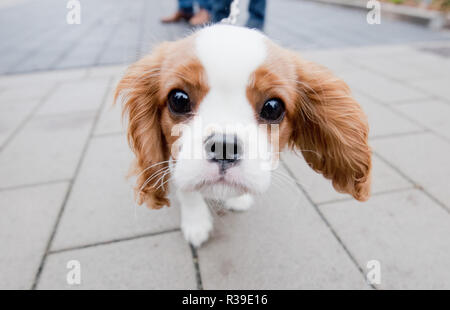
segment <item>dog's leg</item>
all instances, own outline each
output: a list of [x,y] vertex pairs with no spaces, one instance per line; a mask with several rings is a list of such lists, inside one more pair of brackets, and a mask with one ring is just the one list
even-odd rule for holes
[[190,192],[178,191],[178,195],[181,205],[181,228],[186,240],[194,246],[198,247],[207,240],[213,227],[213,219],[208,207],[201,194],[197,192]]
[[240,196],[227,199],[225,202],[225,207],[230,210],[239,211],[245,211],[249,209],[252,205],[254,200],[251,194],[245,194]]

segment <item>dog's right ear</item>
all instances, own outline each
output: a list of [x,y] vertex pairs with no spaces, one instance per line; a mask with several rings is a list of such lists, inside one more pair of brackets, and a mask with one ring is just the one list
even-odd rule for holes
[[336,190],[351,194],[356,200],[365,201],[370,197],[371,173],[371,149],[368,143],[369,129],[367,118],[361,107],[352,96],[349,88],[345,82],[335,76],[327,69],[314,63],[304,60],[297,54],[293,54],[294,65],[296,65],[298,98],[296,104],[296,115],[293,124],[294,130],[291,139],[291,146],[302,151],[303,156],[312,169],[320,173],[326,178],[331,180]]
[[170,154],[162,132],[160,119],[161,115],[159,98],[161,66],[164,56],[164,51],[167,43],[163,43],[156,48],[151,55],[147,56],[130,66],[117,86],[114,102],[119,98],[123,105],[123,116],[128,122],[127,136],[130,147],[135,154],[136,158],[131,174],[137,176],[137,182],[135,193],[138,204],[146,203],[149,208],[156,209],[170,205],[167,195],[167,190],[164,185],[165,181],[169,179],[168,162]]

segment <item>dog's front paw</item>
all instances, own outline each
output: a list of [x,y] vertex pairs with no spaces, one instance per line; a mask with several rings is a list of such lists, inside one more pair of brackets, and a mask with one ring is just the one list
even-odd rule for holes
[[180,225],[184,236],[187,241],[195,247],[200,247],[204,242],[208,240],[211,231],[213,227],[211,219],[201,219],[203,220],[192,222],[184,222]]
[[240,196],[231,198],[226,200],[225,203],[225,207],[230,210],[239,211],[245,211],[249,209],[252,205],[254,201],[253,197],[249,194],[245,194]]

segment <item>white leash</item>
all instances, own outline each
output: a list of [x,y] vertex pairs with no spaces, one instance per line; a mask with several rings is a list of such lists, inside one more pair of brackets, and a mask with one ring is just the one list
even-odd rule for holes
[[233,25],[235,25],[238,17],[240,13],[239,6],[239,0],[233,0],[230,6],[230,13],[228,17],[221,20],[221,23],[227,23]]

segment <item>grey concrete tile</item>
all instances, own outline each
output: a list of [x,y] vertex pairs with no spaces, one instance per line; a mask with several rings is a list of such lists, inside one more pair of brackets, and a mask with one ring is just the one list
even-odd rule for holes
[[27,99],[29,100],[17,101],[12,100],[4,101],[0,101],[0,149],[3,145],[10,136],[20,125],[27,117],[35,107],[39,104],[39,100]]
[[444,100],[449,101],[450,95],[450,90],[449,83],[450,73],[447,77],[428,79],[424,79],[413,81],[407,82],[414,87],[435,96],[438,96]]
[[[175,10],[176,4],[168,1],[134,1],[125,5],[119,1],[109,1],[100,5],[100,1],[94,1],[84,4],[83,10],[90,13],[83,15],[82,24],[74,26],[66,24],[64,19],[57,17],[66,14],[65,7],[55,5],[56,0],[51,0],[38,6],[30,5],[0,11],[0,29],[9,31],[0,31],[0,37],[5,48],[2,54],[8,57],[0,60],[0,72],[28,71],[37,68],[46,69],[73,66],[118,63],[136,60],[136,55],[129,50],[138,51],[137,47],[147,38],[156,41],[179,38],[189,31],[187,24],[177,25],[160,25],[159,17]],[[286,46],[302,49],[321,48],[333,48],[353,46],[384,44],[392,44],[449,39],[445,32],[434,32],[424,27],[386,18],[381,24],[374,27],[365,23],[365,12],[336,6],[329,6],[313,2],[282,0],[268,3],[266,31],[271,37]],[[237,23],[242,25],[248,17],[247,6],[249,1],[241,1],[241,14]],[[35,23],[23,25],[23,16],[32,18]],[[121,43],[121,47],[117,48],[116,42]],[[35,15],[37,9],[41,14]],[[145,18],[140,17],[145,13]]]
[[1,248],[0,261],[0,272],[1,278],[0,285],[0,289],[29,289],[31,288],[49,239],[55,222],[67,189],[68,183],[59,183],[4,191],[0,191],[0,244]]
[[399,105],[395,106],[395,109],[403,113],[412,119],[418,122],[431,129],[440,135],[450,139],[450,124],[449,120],[450,116],[450,103],[445,103],[441,101],[435,100],[428,100],[426,101],[422,101],[412,104]]
[[0,86],[8,88],[13,88],[20,89],[24,87],[24,85],[29,85],[49,83],[53,84],[58,82],[73,81],[81,80],[85,77],[87,73],[87,69],[70,69],[72,70],[67,70],[49,71],[33,73],[21,74],[10,75],[0,76]]
[[436,198],[450,208],[450,184],[447,179],[450,174],[450,167],[448,164],[448,159],[450,155],[450,144],[442,139],[437,137],[431,133],[425,133],[409,136],[395,137],[377,140],[372,142],[375,150],[381,156],[403,172],[417,184],[423,187]]
[[6,89],[0,93],[0,107],[6,103],[11,103],[11,102],[15,103],[20,101],[31,100],[37,100],[42,98],[51,90],[55,87],[55,83],[49,82],[42,82],[36,81],[31,84],[26,84],[14,87],[10,87]]
[[114,105],[114,99],[115,87],[118,83],[118,79],[112,83],[113,87],[111,87],[101,114],[95,130],[95,135],[110,134],[125,132],[126,124],[126,120],[122,118],[122,108],[120,102]]
[[0,154],[0,188],[73,178],[76,166],[79,160],[85,142],[88,137],[94,118],[93,113],[75,113],[73,114],[60,115],[53,117],[41,117],[30,120],[5,149]]
[[264,196],[259,198],[255,205],[248,211],[241,213],[229,213],[215,219],[215,227],[211,239],[198,252],[203,285],[207,289],[253,289],[348,288],[362,289],[367,287],[363,277],[321,218],[299,190],[281,183],[275,186]]
[[105,95],[109,84],[109,79],[105,77],[106,78],[101,78],[83,79],[83,81],[63,83],[46,101],[37,112],[37,115],[52,115],[77,112],[90,111],[95,111],[100,106]]
[[[195,272],[191,252],[188,245],[184,240],[179,231],[165,234],[81,249],[49,255],[43,270],[37,289],[196,289],[196,284]],[[70,259],[79,261],[81,269],[81,285],[68,285],[66,279],[69,270],[65,267]]]
[[362,206],[355,202],[342,202],[321,206],[320,209],[359,263],[365,267],[368,261],[377,259],[380,263],[381,279],[380,289],[450,289],[450,244],[446,236],[450,236],[450,215],[434,202],[418,190],[408,190],[402,192],[392,193],[373,197]]
[[[107,77],[114,78],[116,79],[120,77],[125,73],[126,69],[129,66],[123,65],[114,65],[110,66],[103,66],[93,67],[89,69],[88,73],[88,77],[90,78],[103,77]],[[114,82],[113,85],[115,85]]]
[[385,103],[394,103],[402,101],[425,99],[429,97],[429,95],[418,90],[414,87],[409,87],[387,78],[364,70],[359,71],[345,72],[340,76],[349,84],[351,88],[364,94],[370,95]]
[[383,52],[377,53],[373,50],[369,52],[350,52],[351,56],[348,58],[350,62],[362,67],[378,73],[379,74],[403,81],[407,80],[418,80],[434,78],[441,78],[448,77],[448,72],[450,69],[450,62],[445,60],[440,57],[427,53],[421,52],[411,47],[400,47],[396,49],[387,47],[384,47]]
[[[448,78],[450,69],[450,59],[442,57],[432,53],[419,50],[416,48],[413,50],[409,51],[396,59],[404,65],[404,68],[398,72],[397,77],[405,81],[429,79]],[[434,43],[427,43],[426,47],[433,47]],[[402,71],[408,74],[401,74]],[[410,69],[407,69],[408,65]],[[411,69],[415,69],[415,72]],[[395,77],[395,74],[391,75]],[[442,41],[443,44],[445,41]]]
[[335,74],[339,76],[344,72],[351,72],[361,70],[357,66],[347,61],[345,57],[346,53],[344,52],[331,52],[328,50],[317,50],[313,51],[309,51],[300,53],[302,57],[308,60],[313,61],[322,65],[328,68]]
[[131,180],[126,180],[127,172],[132,160],[132,155],[127,144],[125,136],[119,135],[96,138],[92,140],[63,214],[52,248],[53,250],[102,242],[148,233],[158,232],[179,227],[179,211],[175,200],[171,207],[158,210],[150,210],[143,206],[137,206],[133,197],[133,185]]
[[[326,179],[321,175],[312,170],[306,163],[303,157],[298,156],[291,152],[287,152],[282,155],[283,160],[294,176],[315,203],[321,203],[336,200],[353,198],[350,195],[339,193],[334,189],[330,181]],[[372,156],[372,193],[374,194],[411,187],[412,185],[395,171],[376,156]]]
[[397,114],[381,104],[376,102],[372,99],[357,92],[355,92],[354,97],[362,107],[368,118],[370,130],[369,132],[370,138],[374,137],[413,132],[417,132],[425,129],[424,128]]

